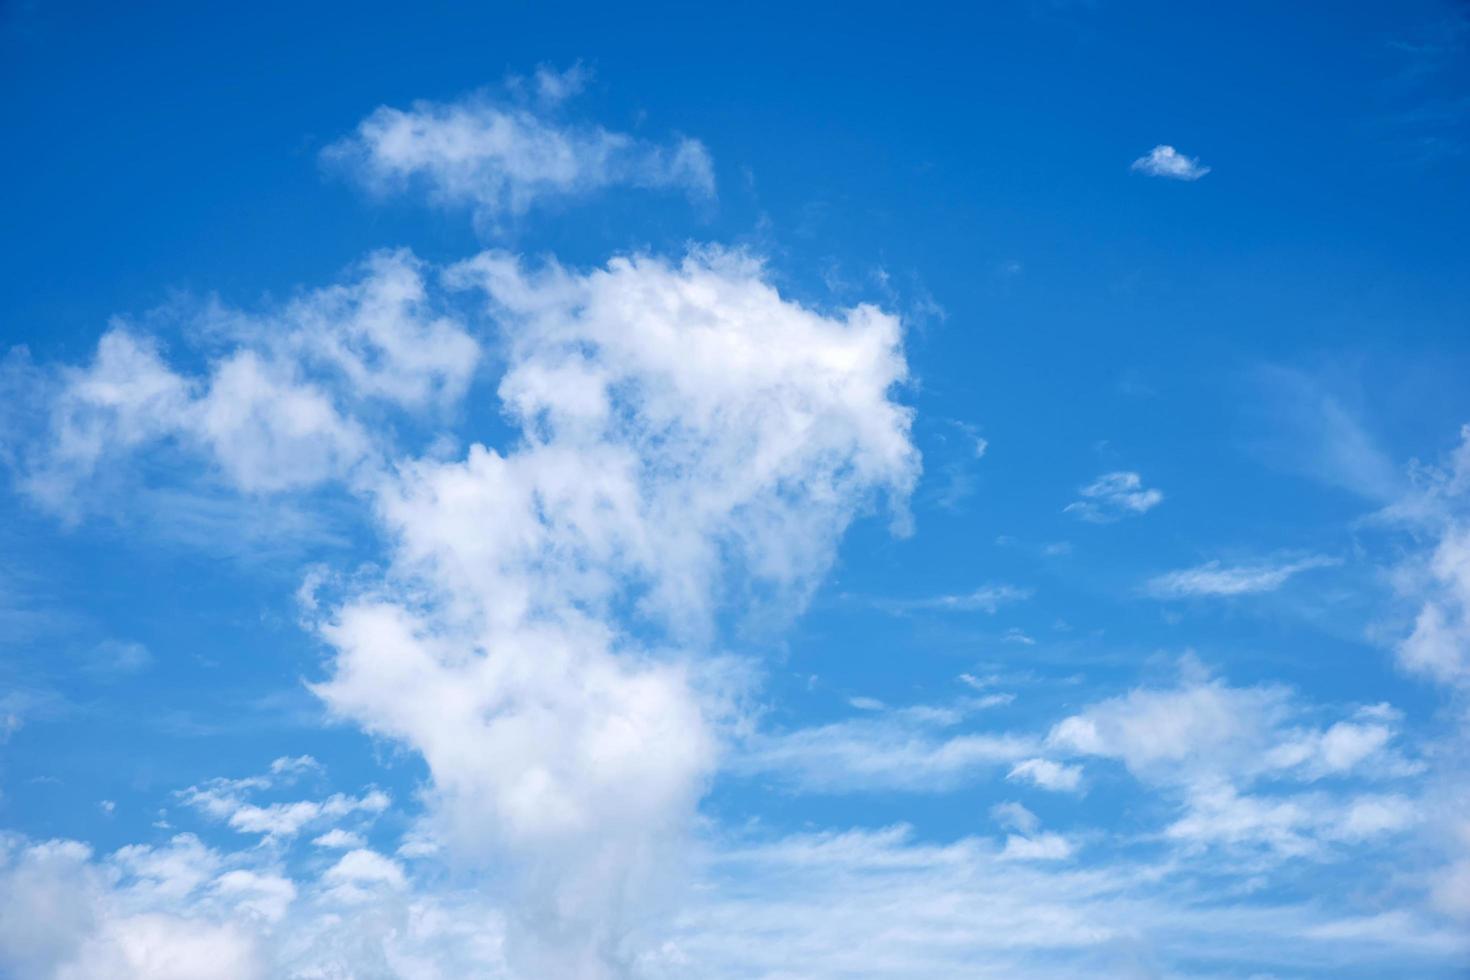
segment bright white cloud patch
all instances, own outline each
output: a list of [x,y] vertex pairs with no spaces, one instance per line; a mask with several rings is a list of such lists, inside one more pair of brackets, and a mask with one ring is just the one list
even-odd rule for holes
[[[491,251],[448,270],[451,287],[481,297],[505,364],[497,393],[521,440],[503,451],[476,444],[460,459],[406,455],[396,443],[392,412],[429,417],[460,398],[478,361],[479,345],[432,293],[431,272],[405,252],[373,255],[353,284],[316,291],[262,316],[212,307],[198,315],[206,336],[230,341],[196,373],[174,369],[159,342],[128,326],[107,333],[91,366],[64,371],[52,381],[48,437],[30,448],[28,486],[38,499],[65,510],[79,491],[140,453],[206,460],[225,483],[248,493],[283,493],[335,480],[368,502],[393,546],[391,575],[334,608],[307,602],[335,655],[317,692],[337,715],[413,747],[429,765],[429,836],[465,864],[496,861],[517,885],[508,956],[524,975],[610,976],[622,938],[660,907],[656,896],[714,766],[726,685],[709,650],[717,613],[737,602],[751,617],[781,620],[800,608],[825,571],[848,523],[887,502],[900,529],[918,470],[908,411],[892,399],[906,372],[898,320],[869,305],[825,316],[781,298],[754,257],[707,247],[676,263],[649,257],[622,258],[584,274]],[[331,823],[372,818],[389,804],[382,792],[262,801],[254,797],[313,769],[311,759],[280,759],[269,775],[191,786],[179,799],[225,826],[278,843],[312,830],[323,847],[347,845]],[[338,900],[358,900],[366,877],[395,886],[398,878],[353,848],[327,880]]]
[[1133,171],[1156,177],[1161,177],[1190,182],[1198,180],[1210,172],[1210,167],[1202,165],[1199,160],[1180,153],[1172,146],[1161,144],[1152,149],[1149,153],[1133,162],[1131,167]]
[[1313,556],[1295,560],[1272,563],[1226,566],[1217,561],[1211,561],[1197,567],[1166,573],[1149,580],[1144,591],[1153,597],[1168,599],[1213,596],[1232,596],[1268,592],[1278,589],[1291,577],[1303,571],[1339,565],[1339,560],[1323,556]]
[[[643,915],[715,762],[714,702],[707,702],[697,653],[726,597],[743,596],[785,608],[804,599],[830,560],[838,536],[854,516],[885,496],[900,506],[917,476],[917,457],[907,438],[909,416],[889,395],[904,375],[898,322],[868,306],[828,319],[785,301],[763,279],[759,263],[738,254],[707,249],[676,265],[649,258],[621,259],[585,275],[550,266],[531,272],[509,255],[489,252],[454,269],[455,284],[482,292],[502,333],[506,362],[498,393],[524,441],[506,454],[477,445],[459,462],[405,461],[375,491],[378,511],[397,544],[395,576],[418,583],[433,606],[397,603],[376,590],[335,610],[322,629],[337,652],[329,679],[315,688],[335,712],[421,751],[433,775],[432,808],[439,834],[466,858],[510,861],[527,885],[511,955],[531,975],[599,975],[617,938]],[[646,648],[614,610],[625,605],[676,646]]]
[[538,204],[585,195],[614,186],[674,189],[700,199],[714,196],[715,182],[711,157],[701,142],[684,137],[659,144],[597,126],[570,124],[553,113],[554,107],[581,87],[581,77],[542,71],[536,81],[542,104],[536,108],[500,103],[482,94],[451,103],[417,102],[408,110],[382,106],[361,122],[353,135],[325,149],[324,159],[377,194],[421,189],[437,204],[471,209],[480,223],[488,227],[504,217],[520,216]]
[[1018,763],[1008,772],[1007,779],[1028,781],[1043,789],[1058,791],[1075,791],[1080,787],[1082,771],[1080,766],[1060,764],[1044,758],[1031,758]]
[[1129,516],[1146,513],[1164,500],[1162,492],[1154,488],[1146,488],[1137,472],[1118,471],[1105,474],[1079,490],[1080,499],[1066,506],[1063,510],[1083,520],[1095,523],[1107,523]]
[[106,480],[105,464],[116,464],[143,450],[183,450],[210,460],[222,481],[246,493],[276,493],[364,475],[391,446],[391,429],[381,423],[371,427],[356,414],[381,406],[421,413],[459,400],[479,359],[479,345],[460,323],[429,304],[423,264],[405,251],[375,253],[360,266],[356,281],[311,292],[271,313],[255,316],[213,304],[190,315],[191,325],[232,345],[200,374],[181,374],[167,364],[158,341],[118,321],[100,340],[91,365],[66,369],[30,397],[45,398],[49,430],[44,439],[26,447],[23,484],[36,500],[71,517],[85,509],[87,486]]

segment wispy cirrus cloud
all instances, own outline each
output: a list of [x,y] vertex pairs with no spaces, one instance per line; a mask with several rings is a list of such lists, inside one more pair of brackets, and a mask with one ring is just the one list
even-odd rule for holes
[[1000,583],[983,585],[969,592],[949,593],[912,598],[881,598],[873,600],[873,604],[883,610],[897,614],[928,611],[951,612],[980,612],[992,614],[1003,606],[1029,599],[1034,593],[1033,589]]
[[1161,574],[1149,580],[1143,587],[1144,593],[1155,598],[1172,599],[1199,597],[1224,597],[1275,591],[1300,572],[1340,565],[1341,559],[1325,556],[1310,556],[1291,560],[1253,563],[1229,566],[1215,559],[1195,567]]
[[1160,144],[1131,164],[1130,170],[1151,176],[1191,182],[1198,180],[1210,172],[1211,168],[1202,164],[1198,159],[1187,156],[1179,152],[1172,145]]

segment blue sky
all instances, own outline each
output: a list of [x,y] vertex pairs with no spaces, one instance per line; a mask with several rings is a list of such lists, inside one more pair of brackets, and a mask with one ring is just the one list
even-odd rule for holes
[[12,977],[1455,977],[1470,967],[1470,289],[1467,284],[1470,21],[1461,5],[1037,3],[666,9],[267,4],[242,14],[193,5],[10,4],[0,9],[0,98],[7,126],[0,319],[0,975]]

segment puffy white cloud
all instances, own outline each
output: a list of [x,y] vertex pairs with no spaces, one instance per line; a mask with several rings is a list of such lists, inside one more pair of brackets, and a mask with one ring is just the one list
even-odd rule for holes
[[[551,266],[530,272],[507,254],[489,252],[455,268],[451,281],[483,292],[501,333],[505,367],[498,393],[523,442],[505,452],[474,445],[462,460],[401,462],[375,489],[376,510],[395,541],[394,581],[414,583],[430,603],[395,601],[376,589],[333,610],[321,631],[336,651],[329,678],[315,688],[335,713],[416,748],[430,766],[433,826],[460,856],[510,861],[524,886],[511,952],[528,974],[601,975],[620,936],[645,914],[714,765],[716,740],[705,647],[716,611],[738,596],[781,614],[800,606],[831,560],[837,537],[853,518],[886,496],[900,509],[918,474],[907,412],[890,398],[905,373],[898,321],[868,306],[829,318],[782,299],[747,255],[710,249],[673,264],[651,258],[620,259],[586,274]],[[650,628],[666,641],[653,649],[642,638]]]
[[1340,560],[1324,556],[1310,556],[1294,560],[1223,567],[1219,561],[1207,562],[1197,567],[1170,572],[1151,578],[1144,588],[1145,593],[1158,598],[1171,599],[1210,596],[1231,596],[1269,592],[1279,588],[1291,577],[1301,572],[1340,564]]
[[[592,976],[610,971],[619,937],[655,909],[658,887],[712,770],[730,673],[710,647],[717,615],[738,604],[753,618],[778,621],[801,608],[831,561],[839,536],[854,518],[887,501],[901,530],[918,470],[908,411],[892,398],[906,374],[898,319],[867,305],[827,316],[782,298],[752,256],[708,247],[677,262],[630,256],[583,274],[490,251],[451,269],[451,286],[483,295],[505,366],[497,391],[521,441],[499,450],[475,445],[461,458],[401,456],[387,411],[441,412],[464,393],[481,348],[431,291],[431,272],[404,251],[372,255],[348,284],[316,290],[258,316],[213,306],[193,317],[207,367],[187,376],[168,365],[158,344],[122,325],[103,337],[92,365],[59,373],[48,391],[48,429],[28,459],[33,493],[59,506],[130,452],[194,454],[244,493],[270,493],[338,480],[368,502],[393,545],[390,576],[338,605],[313,610],[335,654],[317,691],[335,713],[420,751],[430,768],[428,836],[464,862],[507,860],[520,887],[511,950],[524,973]],[[383,793],[263,802],[253,797],[312,767],[309,760],[283,759],[267,775],[191,786],[182,799],[232,828],[280,843],[317,824],[378,813],[388,802]],[[342,895],[363,883],[337,880]]]
[[166,849],[127,848],[119,854],[115,870],[135,880],[127,896],[117,892],[107,871],[92,862],[90,850],[77,842],[57,841],[31,844],[8,837],[0,850],[0,963],[7,975],[65,980],[142,980],[146,978],[220,980],[242,980],[267,976],[250,932],[237,924],[195,919],[154,910],[153,906],[174,906],[209,878],[207,853],[194,840],[185,838]]
[[428,299],[422,265],[405,251],[375,253],[361,265],[353,282],[314,291],[265,316],[252,316],[213,305],[188,317],[200,336],[228,340],[230,349],[210,359],[205,374],[185,377],[165,364],[158,343],[119,321],[101,338],[91,365],[67,370],[27,396],[46,406],[47,429],[24,453],[22,484],[39,502],[75,518],[102,462],[117,462],[143,449],[181,448],[210,459],[229,485],[249,493],[270,493],[307,487],[350,475],[378,458],[392,429],[382,424],[367,425],[353,414],[371,402],[418,412],[445,407],[461,397],[478,360],[479,346],[459,322],[436,312]]
[[99,858],[78,842],[0,838],[0,974],[20,980],[169,980],[241,980],[351,976],[506,977],[500,914],[480,896],[462,894],[444,887],[414,890],[406,872],[394,862],[368,851],[354,851],[322,871],[308,865],[293,877],[258,849],[217,853],[186,834],[158,847],[135,845]]
[[1155,488],[1145,488],[1139,473],[1127,471],[1114,471],[1103,475],[1079,490],[1080,499],[1067,505],[1063,512],[1075,514],[1080,519],[1095,523],[1108,523],[1124,517],[1146,513],[1163,501],[1163,493]]
[[1211,168],[1201,164],[1199,160],[1180,153],[1172,146],[1161,144],[1152,149],[1148,154],[1135,160],[1131,166],[1131,170],[1155,177],[1161,177],[1191,182],[1199,179],[1209,173]]
[[490,225],[502,217],[520,215],[541,203],[585,195],[614,186],[676,189],[698,198],[708,198],[716,192],[712,161],[702,142],[683,137],[662,145],[597,126],[571,124],[550,111],[582,85],[579,74],[543,71],[536,76],[541,105],[535,108],[496,102],[483,93],[452,103],[416,102],[407,110],[382,106],[362,121],[352,135],[326,148],[323,159],[378,194],[422,188],[436,204],[471,208],[481,223]]

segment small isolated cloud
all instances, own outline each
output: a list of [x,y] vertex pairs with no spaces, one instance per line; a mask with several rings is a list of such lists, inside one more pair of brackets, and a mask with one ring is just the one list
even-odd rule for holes
[[1322,556],[1312,556],[1292,561],[1267,562],[1225,567],[1218,561],[1211,561],[1193,568],[1174,571],[1154,577],[1145,584],[1144,592],[1152,597],[1166,599],[1213,596],[1232,596],[1273,591],[1299,572],[1338,565],[1341,559]]
[[1064,507],[1064,512],[1074,514],[1081,519],[1095,523],[1109,523],[1124,517],[1146,513],[1165,499],[1163,493],[1155,488],[1144,488],[1140,474],[1129,471],[1115,471],[1103,475],[1079,490],[1080,498]]
[[1199,160],[1179,153],[1173,146],[1161,144],[1155,147],[1147,154],[1133,161],[1130,170],[1152,176],[1192,182],[1197,180],[1209,173],[1211,168],[1201,164]]
[[1007,775],[1007,779],[1013,781],[1027,780],[1040,788],[1053,791],[1070,792],[1077,790],[1080,786],[1082,771],[1080,766],[1063,764],[1042,758],[1031,758],[1016,764]]

